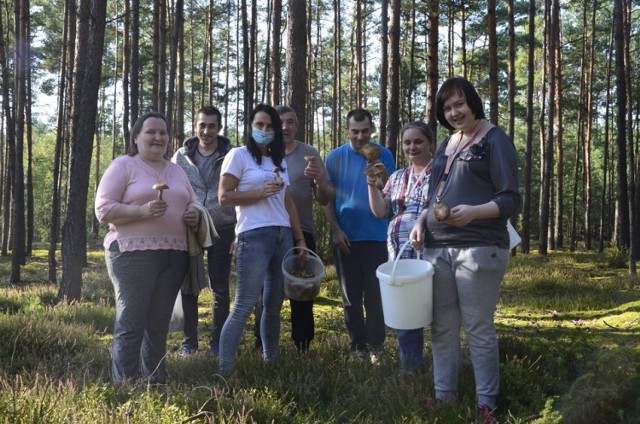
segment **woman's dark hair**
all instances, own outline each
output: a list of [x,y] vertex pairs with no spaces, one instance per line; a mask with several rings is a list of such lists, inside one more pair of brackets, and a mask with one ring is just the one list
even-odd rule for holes
[[134,156],[139,153],[138,147],[135,141],[136,137],[140,134],[141,130],[145,121],[150,118],[158,118],[163,120],[167,124],[166,119],[164,115],[158,112],[148,112],[139,117],[134,124],[131,129],[130,134],[130,141],[128,150],[127,154],[130,156]]
[[445,117],[443,106],[445,101],[454,94],[459,94],[464,96],[467,104],[474,115],[476,119],[484,119],[485,115],[482,101],[475,88],[469,81],[462,77],[453,77],[446,80],[439,89],[436,96],[436,116],[439,122],[445,127],[450,130],[454,129],[449,123]]
[[[267,146],[267,150],[275,166],[280,167],[284,171],[286,170],[281,166],[285,153],[284,141],[281,121],[278,112],[272,106],[265,104],[258,104],[251,112],[249,119],[250,126],[258,112],[263,112],[267,114],[271,117],[271,121],[275,134],[274,140]],[[259,165],[262,163],[262,153],[250,132],[246,144],[249,151]]]

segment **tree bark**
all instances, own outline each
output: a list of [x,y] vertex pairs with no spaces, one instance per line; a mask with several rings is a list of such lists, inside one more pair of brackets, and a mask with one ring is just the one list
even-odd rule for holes
[[494,125],[498,125],[498,71],[496,21],[496,0],[488,0],[487,4],[487,8],[489,47],[489,91],[490,113],[489,119]]
[[618,232],[619,239],[618,244],[619,248],[628,249],[630,246],[630,235],[629,231],[630,225],[628,188],[627,159],[626,123],[627,117],[627,84],[625,68],[625,38],[624,33],[625,29],[624,20],[624,0],[614,0],[614,13],[613,20],[614,30],[616,81],[616,104],[617,108],[616,117],[617,175],[618,184],[617,189],[618,192],[617,203],[619,226],[620,230]]
[[[123,105],[122,116],[123,146],[124,152],[128,151],[130,134],[129,125],[131,104],[130,84],[131,65],[132,53],[132,42],[133,38],[132,29],[132,12],[130,0],[124,0],[123,32],[122,43],[122,95]],[[112,160],[116,155],[115,148],[112,152]]]
[[[281,39],[280,34],[282,23],[282,0],[273,0],[273,15],[271,59],[270,98],[271,105],[278,105],[282,103],[282,92],[281,88],[282,84],[281,63]],[[304,9],[304,1],[302,5]]]
[[69,194],[67,206],[67,214],[63,228],[62,246],[63,272],[58,297],[60,301],[76,301],[81,299],[82,279],[82,269],[86,262],[86,217],[87,197],[90,167],[96,123],[99,81],[101,77],[102,60],[106,19],[106,2],[102,0],[80,0],[77,8],[76,73],[73,102],[72,141]]
[[380,77],[380,110],[379,123],[380,127],[378,130],[380,140],[387,140],[388,112],[389,68],[389,39],[388,16],[389,0],[381,0],[381,65]]
[[553,210],[554,214],[551,221],[552,225],[552,235],[551,240],[552,248],[555,249],[563,246],[564,242],[563,232],[564,222],[564,137],[563,114],[563,86],[561,44],[560,35],[558,32],[556,43],[556,58],[555,77],[556,81],[555,88],[555,96],[557,117],[555,127],[555,148],[556,154],[555,163],[556,167],[555,178],[554,196],[555,202]]
[[389,87],[388,116],[388,143],[381,139],[382,144],[387,146],[393,155],[395,159],[399,134],[400,116],[399,117],[400,103],[400,29],[401,0],[391,0],[390,4],[391,8],[390,17],[389,40],[389,47],[390,51],[389,60]]
[[69,55],[72,51],[70,48],[70,29],[75,26],[72,13],[74,9],[73,0],[65,0],[64,17],[64,23],[60,72],[58,90],[58,103],[56,137],[52,181],[51,212],[51,223],[49,237],[48,262],[48,280],[52,283],[57,283],[57,265],[56,254],[59,237],[60,227],[60,208],[61,200],[60,196],[61,180],[62,157],[64,144],[65,116],[65,110],[67,74],[70,70],[69,61],[71,59]]
[[439,0],[429,0],[428,5],[428,56],[426,61],[427,93],[425,117],[431,128],[434,134],[437,134],[437,120],[435,112],[435,101],[439,83],[439,72],[438,68],[439,56],[438,52],[439,16]]
[[169,85],[167,95],[167,117],[169,134],[172,135],[169,148],[169,152],[174,152],[180,147],[182,139],[183,127],[179,128],[177,124],[178,115],[174,113],[178,106],[176,100],[176,88],[178,76],[178,70],[179,54],[182,54],[182,50],[180,49],[181,41],[184,35],[183,31],[184,25],[184,0],[176,0],[173,16],[174,17],[172,39],[170,54]]
[[[12,196],[15,176],[15,149],[16,137],[15,118],[10,97],[10,90],[2,90],[2,103],[6,124],[6,137],[7,149],[5,173],[7,177],[4,184],[3,205],[3,233],[2,256],[8,256],[8,248],[13,247],[10,238],[10,230],[13,226],[12,220],[13,214],[12,210],[13,206]],[[8,61],[6,56],[7,48],[3,21],[0,17],[0,65],[2,73],[2,87],[12,87],[12,77],[9,70]]]
[[340,111],[340,105],[342,105],[341,65],[342,35],[342,27],[340,18],[341,12],[341,0],[334,0],[334,28],[333,63],[332,82],[333,90],[331,114],[332,128],[331,149],[335,148],[340,144],[340,140],[342,136],[342,121]]
[[547,255],[548,247],[548,235],[550,215],[550,201],[553,167],[553,154],[555,107],[555,86],[556,46],[557,38],[555,35],[559,30],[559,18],[556,12],[560,9],[557,6],[558,0],[550,0],[550,10],[545,13],[549,13],[548,40],[548,50],[547,71],[546,73],[548,81],[547,115],[548,119],[547,133],[543,140],[544,155],[542,165],[542,175],[540,187],[539,246],[539,253],[542,255]]
[[608,211],[609,200],[608,202],[609,185],[608,181],[611,181],[609,164],[610,158],[610,133],[611,77],[613,65],[612,64],[614,54],[613,41],[614,28],[612,26],[610,36],[608,54],[608,59],[606,85],[606,101],[604,121],[605,122],[602,169],[603,179],[601,194],[600,207],[599,250],[601,254],[604,250],[605,237],[610,237],[611,231],[610,220],[606,217],[611,215]]
[[[300,117],[306,117],[307,93],[307,77],[308,73],[307,64],[307,41],[308,37],[307,30],[307,18],[305,2],[298,0],[289,0],[288,4],[287,31],[287,54],[286,67],[287,71],[286,102],[296,113]],[[301,140],[305,140],[305,135],[306,125],[298,125],[296,139]]]
[[[13,145],[13,168],[11,233],[12,261],[10,284],[17,284],[21,282],[20,273],[21,267],[25,262],[25,215],[24,170],[24,141],[25,115],[27,99],[26,93],[27,77],[27,69],[30,65],[30,51],[27,43],[17,43],[14,53],[15,76],[14,93],[14,106],[15,110],[14,121],[15,128],[13,140],[9,140]],[[15,4],[15,35],[17,40],[29,40],[29,0],[17,0]]]
[[[139,116],[140,98],[140,61],[139,57],[140,41],[140,13],[139,15],[140,4],[139,0],[131,0],[131,9],[132,13],[131,18],[131,46],[130,95],[131,96],[130,107],[131,112],[130,117],[131,122],[136,122]],[[130,136],[126,138],[126,143],[127,151],[131,141]]]
[[[242,33],[242,51],[243,55],[242,64],[244,79],[243,83],[244,91],[243,101],[244,99],[243,115],[247,118],[252,107],[253,95],[253,68],[250,53],[250,46],[252,41],[249,37],[249,24],[247,10],[247,4],[246,0],[241,0],[241,11]],[[250,125],[245,118],[244,127],[242,138],[246,139]]]

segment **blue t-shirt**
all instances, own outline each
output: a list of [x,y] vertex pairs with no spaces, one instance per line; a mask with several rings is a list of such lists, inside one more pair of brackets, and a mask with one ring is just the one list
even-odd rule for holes
[[[386,243],[388,220],[376,218],[371,212],[369,204],[367,180],[364,172],[367,162],[360,154],[352,149],[349,142],[329,152],[325,162],[325,167],[329,177],[329,181],[335,188],[335,211],[340,226],[350,241],[382,241]],[[395,163],[391,152],[381,145],[374,143],[369,143],[381,149],[380,161],[384,164],[389,174],[395,172]]]

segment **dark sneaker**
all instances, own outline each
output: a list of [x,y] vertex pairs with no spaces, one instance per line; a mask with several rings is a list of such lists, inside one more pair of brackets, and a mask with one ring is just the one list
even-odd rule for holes
[[478,412],[477,410],[478,415],[485,423],[489,423],[493,424],[498,423],[497,416],[497,408],[490,408],[486,405],[480,403],[478,406]]

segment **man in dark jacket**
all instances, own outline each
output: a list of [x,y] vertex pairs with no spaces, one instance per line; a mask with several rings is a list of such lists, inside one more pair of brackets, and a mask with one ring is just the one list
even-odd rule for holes
[[[220,238],[214,245],[206,249],[208,273],[213,295],[213,315],[211,349],[211,355],[218,356],[220,332],[229,313],[230,301],[229,284],[232,256],[230,249],[235,237],[235,211],[233,207],[220,207],[218,200],[218,188],[220,177],[220,170],[223,158],[232,147],[230,140],[218,133],[222,130],[221,113],[216,107],[208,106],[197,111],[193,129],[197,135],[187,140],[181,148],[174,154],[172,161],[181,166],[186,173],[196,195],[196,200],[206,208],[213,219],[214,224]],[[181,354],[187,357],[198,350],[198,295],[181,293],[184,313],[184,337]]]

